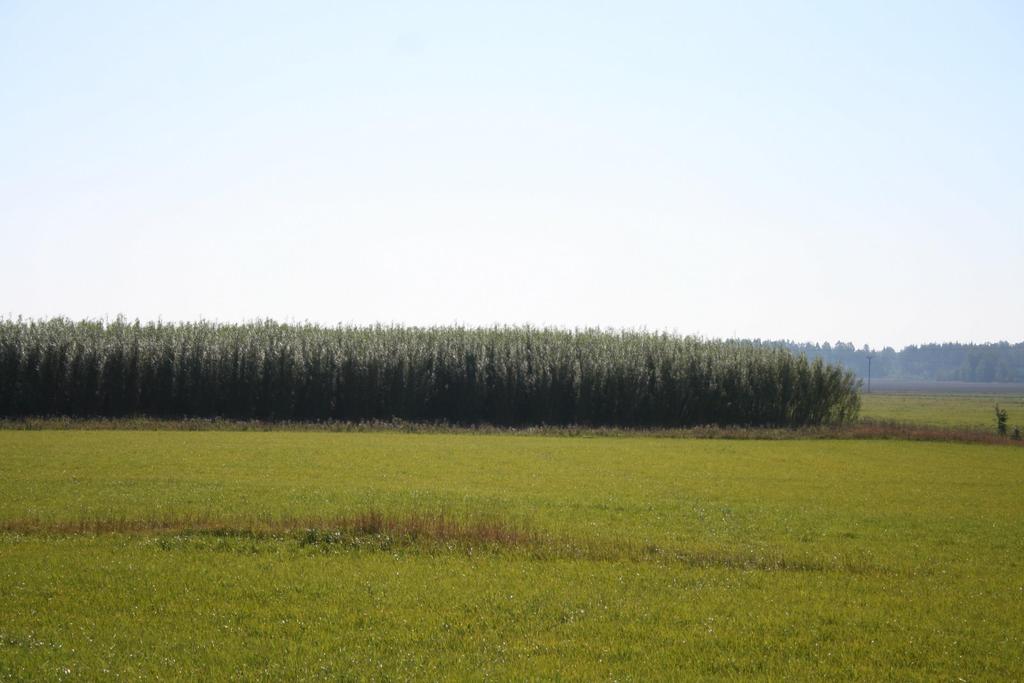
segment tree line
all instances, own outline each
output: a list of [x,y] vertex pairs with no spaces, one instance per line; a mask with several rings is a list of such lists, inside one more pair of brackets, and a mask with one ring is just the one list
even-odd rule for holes
[[799,426],[842,423],[856,418],[859,407],[858,379],[848,370],[777,347],[742,341],[719,341],[649,332],[494,327],[490,328],[290,325],[267,321],[246,324],[72,321],[62,318],[40,321],[0,320],[0,415],[215,417],[270,420],[385,420],[432,421],[458,424],[674,427],[701,425]]
[[862,378],[866,377],[868,365],[867,356],[872,354],[871,369],[872,377],[914,380],[988,382],[1024,382],[1024,342],[1012,344],[1007,342],[976,344],[955,343],[912,345],[898,351],[890,347],[875,351],[865,346],[858,349],[852,343],[820,344],[783,341],[758,343],[783,346],[795,353],[804,354],[811,358],[820,358],[827,363],[841,365]]

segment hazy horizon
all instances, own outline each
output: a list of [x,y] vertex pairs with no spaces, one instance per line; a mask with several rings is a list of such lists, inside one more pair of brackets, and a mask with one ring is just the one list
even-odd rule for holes
[[270,318],[286,321],[637,328],[703,336],[891,346],[1024,340],[1024,308],[1019,299],[1024,223],[1024,41],[1024,8],[1007,3],[868,3],[851,6],[631,3],[627,5],[404,3],[365,7],[306,2],[300,6],[112,3],[100,6],[6,2],[0,13],[0,234],[7,258],[0,273],[0,311],[11,316],[236,321]]

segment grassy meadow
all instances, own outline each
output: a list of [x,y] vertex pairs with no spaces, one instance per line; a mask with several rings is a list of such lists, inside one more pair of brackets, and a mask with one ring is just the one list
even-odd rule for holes
[[997,404],[1008,413],[1010,427],[1018,424],[1024,431],[1024,395],[942,394],[871,393],[861,395],[860,418],[870,420],[886,420],[938,427],[965,427],[990,430],[995,430],[995,416],[994,409]]
[[1024,677],[1024,462],[1017,447],[895,441],[721,441],[637,437],[578,438],[511,435],[369,433],[0,431],[0,678],[159,678],[524,679],[770,678],[1010,680]]

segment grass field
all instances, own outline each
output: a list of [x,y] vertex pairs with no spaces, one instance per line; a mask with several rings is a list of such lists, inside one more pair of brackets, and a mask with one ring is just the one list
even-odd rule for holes
[[872,393],[861,395],[861,418],[881,420],[891,420],[931,426],[952,427],[968,427],[995,430],[994,408],[996,404],[1008,412],[1010,426],[1019,425],[1024,431],[1024,396],[1018,395],[944,394],[895,394]]
[[480,435],[181,432],[0,431],[0,559],[0,678],[122,677],[365,678],[806,678],[1018,680],[1024,675],[1024,465],[1018,448],[895,441],[721,441]]

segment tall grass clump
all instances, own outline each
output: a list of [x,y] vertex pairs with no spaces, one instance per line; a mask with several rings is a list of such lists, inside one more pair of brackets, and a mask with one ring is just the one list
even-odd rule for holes
[[527,327],[439,328],[288,325],[267,321],[246,324],[103,322],[56,319],[42,321],[0,320],[0,416],[215,417],[249,420],[358,421],[395,419],[468,425],[570,425],[632,427],[681,427],[704,425],[792,426],[842,424],[855,418],[859,407],[858,382],[850,372],[779,349],[735,341],[717,341],[649,332],[545,329]]

